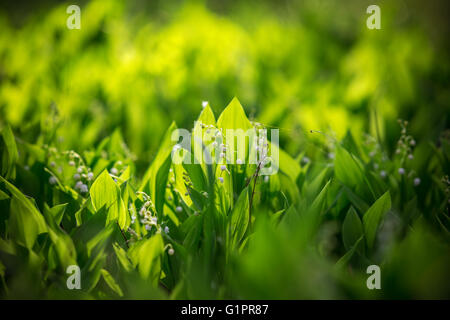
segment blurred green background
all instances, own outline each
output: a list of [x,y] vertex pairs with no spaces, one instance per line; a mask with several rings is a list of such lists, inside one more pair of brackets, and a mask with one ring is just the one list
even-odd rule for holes
[[[49,117],[58,117],[61,123],[57,132],[60,149],[83,150],[95,144],[118,128],[123,132],[126,142],[137,158],[137,168],[145,168],[154,155],[162,134],[173,119],[180,127],[191,128],[204,100],[208,100],[217,115],[235,95],[242,102],[250,119],[281,128],[281,144],[292,155],[311,148],[311,135],[305,136],[312,128],[340,138],[350,129],[358,140],[364,131],[374,135],[377,121],[381,140],[393,151],[400,129],[396,121],[399,117],[409,120],[411,133],[419,140],[428,139],[435,140],[443,129],[448,127],[450,65],[448,58],[448,3],[444,1],[341,1],[328,0],[307,1],[118,1],[77,1],[81,9],[81,30],[69,30],[66,26],[68,3],[53,1],[34,2],[10,1],[0,5],[0,119],[10,123],[16,131],[34,132],[29,128],[47,129]],[[381,30],[369,30],[366,26],[366,9],[372,3],[381,7]]]
[[[365,141],[365,132],[377,138],[389,156],[395,153],[396,144],[402,134],[397,118],[409,120],[408,131],[417,141],[414,165],[422,181],[419,187],[408,185],[396,173],[400,163],[390,162],[388,182],[395,210],[406,215],[420,211],[426,218],[441,215],[448,220],[449,185],[439,181],[448,171],[450,88],[449,1],[422,1],[309,0],[301,1],[124,1],[101,0],[72,2],[50,1],[7,1],[0,4],[0,128],[9,123],[17,140],[41,146],[47,143],[59,150],[74,150],[81,153],[94,148],[105,138],[120,130],[136,164],[136,177],[140,177],[156,155],[162,136],[173,120],[179,127],[190,129],[202,108],[202,101],[208,101],[217,116],[235,95],[241,102],[249,118],[270,127],[280,127],[281,147],[305,166],[305,155],[312,160],[312,168],[301,182],[303,186],[299,196],[308,207],[330,175],[325,171],[331,161],[323,134],[310,134],[310,130],[320,130],[328,136],[341,140],[350,129],[357,143]],[[201,260],[188,263],[185,292],[171,291],[173,297],[205,298],[218,297],[247,298],[410,298],[449,297],[448,267],[450,263],[447,243],[440,242],[418,227],[411,232],[409,223],[404,223],[404,240],[390,250],[383,269],[385,293],[381,294],[366,291],[364,274],[354,272],[352,282],[340,274],[334,275],[330,265],[302,239],[309,232],[303,224],[289,221],[278,230],[263,221],[257,228],[255,244],[230,267],[232,277],[223,282],[231,287],[211,287]],[[337,242],[334,235],[340,226],[347,203],[339,203],[335,216],[322,225],[317,235],[320,254],[326,255]],[[375,3],[381,7],[381,30],[368,30],[366,7]],[[81,9],[81,30],[68,30],[66,7],[77,3]],[[130,280],[124,282],[137,297],[149,297],[144,284]],[[22,296],[40,297],[39,291],[32,286],[17,287]],[[35,284],[34,278],[13,265],[21,281]],[[386,226],[395,230],[396,215],[388,215]],[[25,189],[33,183],[24,175],[17,184]],[[412,202],[405,202],[401,190],[410,190]],[[345,253],[342,247],[331,255],[336,260]],[[330,196],[339,192],[337,183],[330,186]],[[367,169],[381,159],[367,160]],[[43,203],[43,196],[37,192],[36,198]],[[373,146],[365,144],[367,155]],[[447,142],[440,153],[441,141]],[[46,185],[43,179],[34,185]]]

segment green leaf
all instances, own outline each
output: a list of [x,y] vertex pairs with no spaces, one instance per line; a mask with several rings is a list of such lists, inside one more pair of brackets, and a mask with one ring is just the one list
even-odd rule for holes
[[197,210],[202,211],[203,209],[207,204],[207,198],[201,194],[201,193],[194,189],[188,186],[187,188],[188,192],[189,195],[192,200],[192,201],[197,209]]
[[348,130],[342,142],[343,147],[350,152],[358,157],[360,157],[360,151],[358,146],[350,130]]
[[15,178],[15,172],[16,174],[15,165],[18,158],[18,153],[16,144],[15,139],[10,126],[7,124],[2,131],[2,136],[6,147],[6,151],[3,155],[3,161],[2,174],[6,179]]
[[[191,163],[183,163],[182,166],[186,171],[188,174],[191,181],[195,189],[202,191],[205,191],[207,187],[205,186],[207,185],[206,180],[205,174],[200,164],[194,163],[191,160]],[[191,153],[187,153],[186,156],[187,157],[191,156]]]
[[366,239],[368,248],[372,249],[375,239],[377,230],[380,223],[386,213],[390,210],[391,206],[391,199],[389,191],[388,191],[379,198],[368,210],[363,217],[363,222]]
[[347,253],[338,260],[335,266],[336,269],[341,269],[347,265],[354,254],[356,250],[363,238],[363,236],[361,236],[355,243]]
[[47,228],[44,220],[43,222],[43,218],[39,213],[39,219],[33,212],[25,203],[15,196],[13,196],[11,200],[10,207],[10,213],[9,226],[11,239],[12,238],[16,239],[18,243],[30,249],[32,248],[38,235],[41,233],[47,232]]
[[187,250],[192,251],[196,251],[201,236],[203,221],[203,215],[192,215],[186,219],[181,226],[181,230],[185,236],[183,241],[183,245]]
[[[363,227],[362,223],[357,213],[352,206],[348,211],[344,220],[342,228],[343,242],[346,249],[349,250],[358,240],[364,234]],[[362,245],[361,248],[364,248]],[[358,250],[364,250],[360,249]]]
[[14,232],[11,232],[13,237],[17,237],[19,242],[26,247],[31,248],[38,234],[47,232],[47,226],[44,218],[31,200],[30,200],[21,192],[17,188],[2,177],[0,175],[0,181],[4,182],[8,190],[12,193],[12,197],[10,207],[10,229]]
[[[301,168],[298,162],[290,156],[290,155],[280,148],[275,144],[270,143],[271,153],[274,154],[274,149],[275,153],[278,152],[279,158],[279,163],[278,165],[275,161],[274,165],[279,166],[279,170],[287,175],[295,183],[301,171]],[[276,157],[272,160],[277,161]],[[275,148],[277,149],[276,151]]]
[[157,154],[154,160],[146,172],[138,191],[143,191],[149,194],[155,205],[158,214],[161,218],[162,213],[168,173],[170,168],[171,153],[172,149],[176,142],[172,140],[172,135],[177,129],[175,123],[172,123],[164,136]]
[[170,168],[171,164],[171,158],[169,155],[162,164],[157,172],[156,178],[154,186],[154,192],[155,208],[160,220],[163,216],[163,209],[165,198],[166,186],[168,178]]
[[[211,108],[208,104],[201,112],[197,121],[202,123],[206,125],[216,125],[216,122],[214,114]],[[200,125],[198,122],[197,126],[200,127]]]
[[54,208],[49,208],[47,204],[45,204],[44,211],[44,215],[49,226],[48,231],[51,240],[53,244],[53,248],[60,262],[64,269],[68,266],[76,263],[76,258],[77,256],[75,247],[71,238],[59,225],[60,223],[67,204],[58,205],[53,207]]
[[361,212],[365,212],[369,209],[369,205],[363,200],[349,189],[347,186],[343,186],[345,194],[347,195],[347,197],[352,204],[354,206]]
[[351,188],[359,184],[363,181],[363,175],[362,166],[358,159],[352,155],[345,149],[343,147],[337,146],[336,150],[336,154],[334,163],[334,167],[336,178],[345,185]]
[[104,207],[108,210],[108,215],[107,224],[111,221],[118,221],[120,227],[123,228],[125,224],[126,220],[126,216],[127,212],[123,209],[124,205],[121,199],[120,190],[116,183],[112,179],[107,170],[104,170],[98,177],[94,182],[90,190],[90,194],[93,207],[95,211],[97,211]]
[[247,117],[243,108],[238,99],[235,96],[230,103],[223,111],[219,117],[217,123],[218,127],[224,129],[224,130],[229,129],[241,129],[246,130],[254,128]]
[[241,193],[231,213],[230,218],[230,225],[231,245],[237,245],[241,241],[247,229],[249,221],[249,206],[248,187],[246,187]]
[[9,195],[4,192],[1,190],[0,191],[0,200],[4,200],[9,199]]
[[135,267],[137,266],[139,273],[143,279],[150,279],[154,286],[156,286],[159,278],[159,274],[161,270],[161,263],[160,258],[164,250],[164,246],[161,234],[156,234],[148,239],[144,239],[140,241],[133,246],[129,249],[128,254]]
[[63,204],[55,205],[54,207],[50,208],[46,205],[46,207],[51,215],[56,225],[60,225],[61,222],[66,208],[68,204],[69,203],[65,203]]
[[110,273],[105,269],[101,269],[101,274],[103,277],[103,278],[108,285],[118,296],[122,297],[123,295],[123,293],[120,287]]
[[113,246],[113,248],[116,254],[118,261],[120,265],[125,271],[130,272],[133,268],[133,267],[130,260],[129,259],[125,250],[116,243],[114,243]]

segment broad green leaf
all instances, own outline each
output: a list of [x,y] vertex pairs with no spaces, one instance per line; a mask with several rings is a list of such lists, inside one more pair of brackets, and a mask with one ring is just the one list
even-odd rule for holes
[[192,200],[192,201],[197,209],[197,210],[202,211],[204,207],[205,207],[207,203],[207,199],[201,193],[194,189],[188,186],[187,188],[188,192],[188,194]]
[[356,207],[360,212],[365,212],[369,209],[369,205],[346,186],[344,184],[343,189],[344,187],[344,191],[352,205]]
[[[362,223],[356,211],[351,207],[348,211],[344,220],[342,228],[343,242],[346,249],[349,250],[364,233]],[[361,246],[361,250],[363,250],[364,246]]]
[[[206,184],[207,186],[205,174],[200,164],[194,163],[192,160],[191,163],[187,163],[187,162],[182,164],[182,168],[187,172],[190,179],[194,187],[195,188],[200,191],[204,191],[207,189]],[[191,153],[187,152],[185,157],[189,159],[188,157],[192,157]]]
[[163,215],[163,207],[165,199],[166,186],[168,178],[170,168],[172,161],[169,155],[162,164],[157,172],[156,178],[154,186],[154,195],[153,199],[155,200],[155,208],[159,219],[161,219]]
[[37,217],[30,208],[22,201],[15,196],[13,196],[11,200],[10,207],[10,216],[9,223],[10,237],[15,239],[20,244],[30,249],[32,248],[38,235],[41,233],[48,231],[44,221],[42,215],[38,214],[40,218],[35,218]]
[[[275,162],[275,166],[279,166],[279,170],[287,175],[295,183],[301,171],[301,168],[298,162],[290,156],[290,155],[280,148],[275,144],[270,143],[271,154],[278,152],[279,160],[279,164]],[[276,157],[274,157],[274,162],[275,160],[276,162]]]
[[44,215],[46,219],[49,226],[48,231],[51,240],[56,254],[60,262],[64,269],[68,266],[76,263],[76,256],[77,258],[76,250],[71,237],[63,230],[59,226],[65,209],[67,204],[58,205],[50,209],[47,204],[45,204],[44,211]]
[[48,210],[52,217],[56,225],[60,225],[61,222],[66,208],[68,204],[69,203],[65,203],[63,204],[55,205],[54,207],[50,208],[46,205],[47,210]]
[[335,269],[341,269],[347,265],[354,254],[359,245],[363,238],[363,236],[361,236],[355,243],[347,253],[343,256],[336,262]]
[[176,142],[172,140],[172,135],[177,129],[175,123],[172,123],[164,136],[157,154],[154,160],[146,172],[138,191],[143,191],[148,193],[155,204],[158,215],[162,218],[162,213],[168,173],[170,168],[171,152]]
[[131,167],[129,166],[128,165],[122,174],[121,174],[119,178],[121,182],[121,184],[125,183],[127,181],[131,178]]
[[[234,163],[239,158],[244,161],[247,161],[248,157],[248,152],[246,155],[246,150],[249,150],[249,146],[253,138],[255,131],[252,125],[248,119],[242,106],[237,98],[233,98],[229,105],[224,109],[217,122],[218,128],[222,130],[223,141],[221,142],[227,146],[226,154],[227,160]],[[250,135],[248,135],[250,129],[252,130]]]
[[[192,132],[191,145],[193,149],[193,155],[195,159],[200,160],[204,158],[203,153],[203,145],[207,145],[212,142],[212,138],[215,130],[211,130],[205,126],[216,126],[216,121],[213,113],[211,109],[208,104],[201,112],[199,117],[196,122]],[[198,161],[202,163],[204,161]]]
[[250,122],[247,117],[243,108],[238,99],[235,96],[230,103],[223,111],[219,117],[217,123],[218,127],[224,129],[224,130],[229,129],[242,129],[245,131],[254,128]]
[[391,199],[389,191],[388,191],[379,198],[368,210],[363,217],[363,222],[365,234],[366,239],[368,248],[372,249],[379,224],[385,215],[391,208]]
[[112,233],[114,232],[114,228],[117,228],[117,225],[114,223],[112,223],[107,225],[107,226],[103,228],[90,239],[86,242],[87,253],[89,257],[90,256],[94,253],[103,250],[106,246],[112,240],[111,237]]
[[98,247],[93,254],[91,254],[88,260],[85,265],[81,270],[82,279],[81,285],[83,290],[85,290],[88,292],[94,289],[100,279],[101,275],[101,270],[105,264],[107,256],[106,252],[104,251],[102,247]]
[[351,153],[359,157],[360,157],[360,151],[358,146],[350,130],[348,130],[342,142],[343,147]]
[[120,297],[124,296],[123,295],[123,293],[120,287],[110,273],[105,269],[101,269],[101,273],[103,277],[103,278],[110,288]]
[[114,243],[113,246],[113,248],[117,257],[119,265],[126,271],[129,272],[133,269],[133,267],[130,260],[129,259],[125,250],[116,243]]
[[2,135],[6,148],[3,154],[3,161],[2,174],[6,179],[13,178],[14,180],[16,171],[15,169],[15,165],[18,158],[18,153],[16,144],[15,139],[10,126],[6,125],[2,131]]
[[22,244],[31,249],[38,234],[45,233],[47,230],[47,226],[44,218],[37,208],[35,206],[32,201],[27,198],[23,193],[19,191],[16,187],[0,176],[0,181],[3,181],[8,190],[12,193],[10,220],[10,224],[11,230],[14,230],[13,234],[18,237]]
[[249,202],[248,187],[246,187],[241,193],[235,205],[232,210],[230,217],[230,225],[231,245],[237,245],[241,241],[247,229],[249,221]]
[[351,188],[359,184],[363,181],[363,175],[362,166],[358,159],[352,155],[346,150],[343,147],[337,146],[336,150],[336,154],[334,164],[335,174],[337,179],[345,185]]
[[98,211],[103,207],[107,208],[108,214],[108,218],[107,222],[113,221],[117,220],[121,228],[125,226],[127,212],[124,208],[124,205],[120,195],[120,190],[116,183],[112,179],[107,170],[104,170],[97,178],[94,182],[90,190],[90,194],[92,203],[94,210]]
[[0,191],[0,200],[4,200],[9,199],[9,195],[4,192],[1,190]]
[[185,220],[181,226],[181,230],[185,236],[183,242],[183,246],[189,251],[196,251],[198,244],[200,240],[201,236],[203,221],[203,215],[192,215]]
[[294,205],[291,205],[286,211],[282,218],[282,219],[279,225],[281,229],[282,228],[288,229],[295,228],[298,224],[300,220],[300,217]]
[[[206,125],[216,125],[216,122],[214,114],[211,108],[208,104],[202,111],[199,116],[197,120],[197,121],[202,123]],[[197,125],[199,126],[199,122]]]
[[156,234],[148,239],[144,239],[133,246],[129,249],[128,254],[135,267],[137,267],[140,274],[142,278],[151,280],[155,287],[159,278],[159,274],[161,270],[161,256],[164,250],[164,244],[162,239],[161,234]]
[[[192,202],[191,198],[187,194],[186,196],[187,190],[187,188],[185,182],[183,178],[183,172],[185,171],[182,164],[174,164],[172,165],[173,169],[173,177],[175,181],[174,187],[178,190],[180,196],[185,203],[189,206],[191,206]],[[192,179],[190,175],[191,180],[192,182]],[[200,170],[201,172],[201,168],[199,168]],[[195,183],[194,186],[195,188]]]

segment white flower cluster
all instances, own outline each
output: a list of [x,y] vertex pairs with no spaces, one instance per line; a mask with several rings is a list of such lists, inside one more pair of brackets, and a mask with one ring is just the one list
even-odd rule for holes
[[152,226],[158,227],[158,223],[157,218],[153,211],[154,207],[154,206],[151,200],[147,200],[139,210],[139,214],[141,218],[140,222],[144,225],[146,230],[151,230]]
[[94,175],[90,170],[90,168],[89,168],[84,165],[80,165],[77,169],[77,171],[74,175],[73,177],[75,181],[75,185],[74,189],[80,192],[81,193],[85,194],[89,191],[88,186],[89,181],[93,180]]
[[[139,211],[140,221],[144,226],[147,231],[150,231],[154,226],[157,232],[162,232],[162,224],[158,224],[158,220],[156,214],[155,207],[150,197],[146,193],[142,192],[138,192],[138,194],[142,194],[144,202]],[[134,209],[132,205],[130,205],[129,209],[131,216],[132,224],[134,224],[136,220],[136,214]],[[169,227],[165,225],[164,230],[167,235],[169,232]]]
[[267,159],[268,153],[267,131],[266,129],[259,129],[259,137],[255,136],[253,142],[255,146],[255,150],[257,154],[257,157],[259,165],[265,165]]
[[405,157],[410,160],[414,159],[414,157],[412,153],[413,152],[413,148],[416,144],[416,142],[411,135],[407,135],[407,129],[408,121],[404,121],[400,119],[398,121],[401,127],[401,134],[400,138],[397,143],[397,148],[395,153],[402,156],[402,161]]

